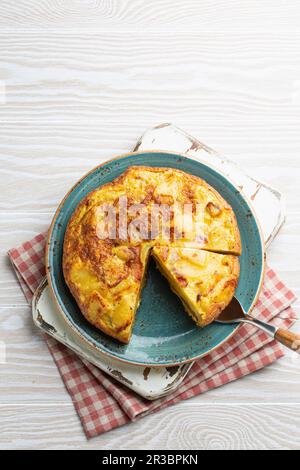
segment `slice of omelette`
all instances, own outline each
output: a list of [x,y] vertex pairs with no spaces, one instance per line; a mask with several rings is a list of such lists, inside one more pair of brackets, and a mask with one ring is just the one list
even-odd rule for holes
[[[170,168],[130,167],[116,179],[88,194],[78,205],[68,224],[64,240],[63,257],[63,266],[64,278],[82,313],[90,323],[112,337],[124,343],[129,343],[145,277],[147,262],[152,250],[157,260],[169,279],[176,279],[171,283],[175,291],[181,287],[180,294],[197,324],[202,326],[208,323],[226,306],[233,294],[238,276],[238,262],[236,257],[216,254],[208,252],[219,252],[237,255],[241,254],[241,242],[237,222],[232,208],[218,193],[203,180],[179,170]],[[162,223],[162,215],[158,213],[153,219],[156,224],[156,230],[152,230],[154,224],[147,226],[153,207],[170,208],[169,217],[164,225],[168,233],[159,230]],[[103,207],[113,209],[115,216],[114,226],[110,226],[107,234],[99,230],[99,226],[106,228],[107,222],[102,211]],[[137,227],[134,220],[135,210],[141,208],[143,213],[138,215],[143,222]],[[187,261],[191,254],[193,249],[200,260]],[[163,247],[170,250],[165,262],[160,262],[163,258]],[[183,270],[182,276],[175,276],[175,265]],[[179,253],[186,253],[180,263],[174,260]],[[185,287],[178,280],[188,278],[188,283]],[[181,209],[187,205],[189,209],[188,216]],[[126,199],[125,210],[119,202]],[[192,266],[194,270],[193,279],[191,274]],[[110,233],[111,228],[115,230],[114,234]]]
[[128,343],[130,339],[136,311],[139,305],[147,261],[150,252],[148,247],[138,246],[123,246],[111,240],[102,240],[98,238],[96,231],[95,214],[93,210],[86,213],[83,222],[75,226],[71,224],[68,228],[65,236],[63,258],[63,271],[66,282],[82,313],[90,323],[112,337],[124,343]]
[[174,247],[158,246],[153,248],[152,252],[158,267],[162,273],[168,280],[172,290],[178,295],[182,302],[186,311],[191,316],[198,326],[203,327],[214,321],[221,312],[231,301],[238,283],[239,273],[239,261],[237,256],[220,254],[201,250]]
[[130,339],[136,311],[139,306],[145,271],[145,264],[141,259],[141,247],[121,247],[117,246],[110,249],[100,244],[98,256],[89,260],[80,255],[84,253],[84,247],[80,247],[74,256],[65,256],[64,275],[70,289],[86,319],[93,325],[112,337],[124,343],[128,343]]

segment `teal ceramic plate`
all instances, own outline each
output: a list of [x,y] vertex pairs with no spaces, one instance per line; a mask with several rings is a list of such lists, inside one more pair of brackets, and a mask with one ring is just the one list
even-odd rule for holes
[[264,246],[260,230],[252,210],[240,191],[225,177],[214,169],[202,163],[177,154],[161,152],[140,152],[126,155],[108,162],[94,169],[85,176],[74,186],[61,203],[54,217],[49,234],[46,257],[47,274],[49,282],[60,311],[73,329],[88,344],[99,351],[124,362],[148,366],[158,366],[175,365],[190,361],[205,355],[225,341],[235,332],[238,326],[214,323],[202,329],[198,328],[184,311],[181,302],[170,289],[167,282],[155,267],[153,262],[150,263],[146,284],[142,293],[142,300],[137,313],[131,341],[128,345],[121,344],[95,328],[86,321],[65,284],[62,269],[62,250],[65,231],[68,221],[81,199],[94,189],[114,179],[132,165],[139,165],[161,167],[173,167],[202,178],[217,190],[231,205],[236,215],[241,235],[243,253],[240,260],[240,277],[236,295],[246,311],[254,306],[261,287],[264,271]]

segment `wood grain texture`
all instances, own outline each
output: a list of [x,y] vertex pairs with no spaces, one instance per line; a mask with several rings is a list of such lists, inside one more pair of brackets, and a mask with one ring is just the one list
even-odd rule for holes
[[[9,212],[52,212],[68,190],[85,172],[111,158],[131,150],[147,124],[151,125],[158,124],[152,120],[142,126],[138,118],[130,123],[109,122],[43,123],[1,123],[0,128],[0,165],[5,184],[5,191],[1,192],[0,211]],[[267,137],[263,134],[247,128],[236,130],[233,126],[230,131],[215,122],[214,128],[206,122],[189,125],[188,121],[182,120],[183,127],[193,134],[197,135],[211,146],[228,156],[245,169],[251,175],[279,189],[286,196],[288,213],[292,218],[289,222],[298,225],[300,221],[297,196],[300,196],[299,183],[299,157],[297,152],[298,134],[293,136],[288,143],[285,132],[288,126],[282,117],[282,133],[280,138],[276,129],[272,129]],[[207,114],[213,120],[213,111]],[[220,143],[224,135],[224,144]],[[268,126],[267,117],[264,125]],[[298,123],[296,112],[294,118]],[[21,178],[22,185],[18,184]],[[252,135],[257,136],[253,140]]]
[[0,365],[0,404],[23,404],[50,403],[48,404],[70,403],[70,399],[62,384],[60,376],[51,356],[41,333],[34,325],[32,320],[30,306],[24,307],[0,308],[0,341],[5,344],[6,350],[6,363]]
[[59,29],[67,31],[71,28],[89,29],[93,28],[110,29],[114,27],[123,30],[137,28],[145,30],[154,29],[164,29],[170,27],[203,30],[215,30],[224,29],[231,32],[235,30],[241,31],[248,30],[267,30],[298,29],[300,15],[296,2],[287,2],[283,0],[253,0],[249,2],[239,2],[235,0],[201,0],[190,0],[183,2],[179,0],[89,0],[17,0],[19,1],[9,0],[0,4],[0,28],[41,29]]
[[[287,222],[269,249],[268,262],[300,298],[300,186],[299,133],[300,111],[300,35],[298,31],[300,8],[297,2],[278,0],[251,1],[223,0],[158,0],[86,0],[8,0],[0,4],[0,340],[6,347],[6,363],[0,365],[0,448],[143,448],[147,449],[242,448],[300,448],[300,369],[299,356],[291,352],[270,367],[158,414],[86,442],[72,404],[41,336],[32,323],[31,316],[6,256],[6,250],[46,229],[57,205],[68,189],[83,173],[109,158],[131,150],[140,134],[148,127],[162,122],[171,121],[231,158],[258,179],[264,180],[284,192],[287,202]],[[300,314],[300,300],[294,307]],[[300,331],[299,321],[294,330]]]
[[277,142],[281,140],[283,121],[286,141],[290,141],[297,135],[298,127],[295,117],[300,105],[299,89],[300,69],[299,59],[300,33],[264,34],[234,33],[230,34],[222,33],[207,34],[199,32],[165,32],[153,33],[133,32],[129,34],[114,31],[89,33],[30,33],[0,34],[1,79],[6,84],[6,103],[0,107],[0,121],[71,121],[130,122],[134,120],[144,126],[154,121],[178,121],[179,126],[204,122],[216,126],[216,122],[222,122],[223,133],[232,126],[237,134],[243,126],[270,141],[271,135]]
[[275,334],[275,338],[281,343],[292,350],[300,354],[300,334],[296,333],[296,332],[279,328]]
[[[7,251],[11,248],[19,245],[32,238],[37,234],[47,230],[51,221],[52,213],[43,214],[34,212],[30,213],[10,213],[8,210],[4,212],[0,212],[0,270],[1,274],[0,279],[0,307],[6,306],[11,307],[18,305],[22,305],[26,307],[27,304],[21,289],[16,289],[17,281],[14,271],[12,270],[10,261],[7,255]],[[23,187],[20,183],[20,189]]]
[[267,406],[261,405],[250,405],[246,407],[238,405],[199,405],[191,400],[188,405],[178,405],[148,418],[117,429],[88,441],[84,441],[80,425],[71,405],[51,406],[10,406],[0,407],[0,414],[2,433],[0,448],[25,449],[100,449],[104,450],[117,449],[123,450],[140,448],[147,449],[162,449],[166,450],[197,449],[225,450],[232,449],[299,449],[300,444],[299,431],[300,407],[284,405],[279,408],[274,405]]

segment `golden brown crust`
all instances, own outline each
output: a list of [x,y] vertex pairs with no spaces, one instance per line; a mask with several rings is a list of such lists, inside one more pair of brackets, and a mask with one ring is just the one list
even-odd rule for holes
[[[195,176],[176,169],[138,166],[132,166],[114,180],[91,192],[80,202],[69,223],[69,227],[75,228],[86,214],[94,208],[106,203],[116,203],[120,196],[127,196],[128,205],[141,204],[146,204],[148,212],[154,204],[175,204],[175,208],[171,215],[171,236],[176,237],[176,222],[181,221],[181,209],[187,204],[191,204],[194,210],[197,205],[202,208],[198,215],[193,213],[193,221],[198,232],[199,239],[195,236],[195,232],[187,233],[183,230],[182,236],[175,239],[176,244],[185,244],[186,246],[202,248],[214,251],[226,252],[241,255],[241,244],[239,232],[235,215],[231,207],[218,192],[203,180]],[[209,210],[212,205],[217,208],[217,212]],[[142,237],[136,244],[146,240]],[[169,194],[163,194],[165,190]],[[175,210],[176,215],[172,217]],[[133,242],[132,238],[129,243]]]
[[[194,176],[173,168],[130,167],[115,180],[91,192],[80,202],[70,220],[65,235],[63,253],[63,270],[65,279],[83,314],[89,322],[109,335],[125,343],[129,341],[136,312],[139,304],[141,287],[145,274],[147,260],[152,246],[159,245],[185,247],[240,254],[241,246],[239,232],[235,216],[229,204],[211,187],[204,181]],[[100,218],[99,207],[108,203],[116,208],[118,229],[120,225],[118,200],[125,195],[129,206],[144,203],[148,216],[154,204],[171,205],[170,232],[171,240],[163,238],[159,232],[153,240],[144,234],[135,238],[130,237],[123,241],[117,232],[116,239],[105,238],[100,240],[98,230]],[[192,208],[193,220],[197,229],[201,226],[201,236],[195,239],[195,231],[185,227],[180,237],[176,237],[181,220],[180,207],[185,204],[190,204]],[[207,318],[213,317],[215,306],[207,310]],[[128,219],[127,228],[132,220],[132,215],[128,209],[127,215]],[[194,210],[197,204],[200,209],[199,213]]]
[[75,298],[83,314],[89,322],[111,336],[125,343],[129,341],[135,313],[139,302],[140,286],[142,282],[147,261],[147,254],[143,253],[142,247],[137,246],[133,247],[121,246],[109,240],[97,240],[93,233],[93,226],[88,229],[85,225],[84,230],[78,231],[74,234],[67,234],[65,238],[63,258],[63,271],[66,282],[71,292]]

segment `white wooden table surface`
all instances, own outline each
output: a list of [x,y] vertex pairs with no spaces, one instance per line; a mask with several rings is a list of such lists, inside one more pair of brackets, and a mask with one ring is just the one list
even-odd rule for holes
[[[56,206],[70,186],[87,170],[111,157],[130,150],[139,136],[147,127],[163,122],[170,121],[195,135],[212,147],[229,156],[255,176],[280,189],[287,198],[287,221],[269,252],[269,262],[292,289],[300,296],[300,137],[300,6],[299,2],[276,0],[111,0],[0,0],[0,340],[7,345],[7,362],[0,365],[0,448],[76,448],[117,449],[288,448],[300,448],[300,359],[290,354],[272,366],[248,377],[130,425],[87,441],[58,373],[42,339],[32,323],[30,313],[6,257],[6,250],[47,228]],[[294,306],[300,314],[300,301]]]

